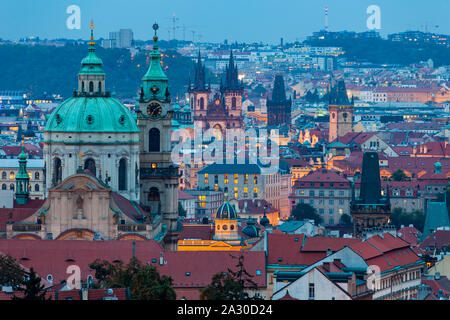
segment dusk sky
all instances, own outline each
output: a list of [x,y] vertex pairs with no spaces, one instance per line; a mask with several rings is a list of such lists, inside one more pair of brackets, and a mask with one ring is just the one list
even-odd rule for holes
[[[329,7],[329,31],[351,30],[360,32],[367,30],[366,21],[369,16],[366,12],[368,5],[378,5],[381,10],[381,30],[377,30],[383,35],[409,30],[416,30],[450,34],[450,1],[444,0],[313,0],[158,0],[0,0],[0,38],[12,40],[33,35],[42,38],[85,38],[89,37],[88,24],[92,18],[96,25],[95,37],[107,38],[109,31],[115,31],[121,28],[132,28],[135,39],[147,40],[153,36],[152,25],[156,20],[161,27],[159,34],[161,39],[167,39],[168,35],[167,27],[172,28],[172,14],[178,17],[177,26],[186,26],[185,40],[192,40],[192,30],[202,35],[201,40],[212,42],[234,41],[278,43],[282,36],[286,42],[304,39],[313,32],[324,28],[324,7]],[[66,21],[69,16],[65,11],[69,5],[78,5],[81,10],[81,30],[69,30],[66,26]],[[183,39],[183,29],[176,29],[176,39]]]

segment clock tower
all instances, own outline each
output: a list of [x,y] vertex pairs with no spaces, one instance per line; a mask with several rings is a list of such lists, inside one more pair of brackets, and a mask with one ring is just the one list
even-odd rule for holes
[[140,131],[140,167],[135,170],[139,172],[140,188],[140,201],[150,212],[152,217],[161,216],[166,229],[165,244],[168,249],[175,249],[177,241],[178,201],[178,168],[171,162],[171,133],[173,112],[170,108],[170,99],[168,79],[161,67],[161,54],[158,49],[156,31],[159,25],[153,24],[155,34],[153,38],[154,42],[149,69],[142,79],[142,84],[140,90],[139,109],[137,113],[137,124]]

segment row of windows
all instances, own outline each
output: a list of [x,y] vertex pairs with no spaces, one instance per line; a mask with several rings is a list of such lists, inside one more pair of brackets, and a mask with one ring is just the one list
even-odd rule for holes
[[[15,178],[15,172],[11,171],[9,174],[9,178],[10,180],[14,180]],[[6,180],[8,176],[7,172],[3,171],[1,177],[2,175],[2,180]],[[35,172],[34,174],[34,178],[35,180],[39,180],[40,178],[40,174],[39,172]],[[32,178],[32,174],[29,172],[28,174],[30,178],[31,180]]]
[[[324,190],[319,190],[317,194],[318,196],[322,196],[322,197],[326,195]],[[339,191],[336,195],[343,196],[345,196],[345,191],[343,190],[339,190]],[[309,196],[316,196],[316,194],[315,190],[309,190]],[[328,196],[335,196],[335,195],[335,191],[333,190],[329,190],[328,192]],[[297,194],[301,195],[305,195],[305,190],[297,190]]]
[[[127,190],[127,160],[123,157],[119,162],[119,171],[118,169],[119,180],[118,189],[121,191]],[[62,167],[60,158],[54,158],[53,164],[52,181],[54,185],[59,184],[62,180]],[[89,171],[96,176],[97,176],[96,162],[93,158],[89,158],[85,160],[84,169]]]
[[[40,186],[39,184],[35,184],[34,186],[34,190],[35,192],[39,192],[40,190]],[[15,185],[14,184],[10,184],[9,187],[9,189],[14,191],[15,187]],[[1,189],[3,190],[7,190],[7,184],[2,184]],[[30,183],[29,187],[29,191],[32,191],[32,187]]]
[[[234,179],[232,180],[234,184],[238,184],[239,182],[239,174],[234,174],[230,175],[228,174],[224,174],[224,184],[229,184],[230,178]],[[243,176],[243,180],[244,184],[248,184],[249,176],[249,174],[244,174]],[[204,183],[207,184],[209,183],[209,174],[205,172],[204,177]],[[252,176],[254,177],[249,177],[253,179],[253,184],[258,184],[258,175],[256,174]],[[215,173],[214,178],[214,184],[218,184],[219,182],[219,175]]]

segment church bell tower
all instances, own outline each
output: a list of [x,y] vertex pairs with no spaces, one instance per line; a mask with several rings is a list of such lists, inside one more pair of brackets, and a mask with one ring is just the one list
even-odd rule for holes
[[165,238],[165,244],[167,249],[175,249],[177,241],[178,201],[178,181],[179,177],[178,168],[171,162],[171,133],[173,112],[170,108],[170,97],[168,79],[161,67],[161,54],[158,49],[157,34],[158,25],[154,23],[153,28],[155,32],[153,49],[150,55],[151,59],[149,68],[143,77],[140,90],[139,109],[137,113],[137,124],[140,130],[140,167],[135,170],[139,171],[140,189],[140,201],[150,212],[151,216],[161,215],[167,231]]

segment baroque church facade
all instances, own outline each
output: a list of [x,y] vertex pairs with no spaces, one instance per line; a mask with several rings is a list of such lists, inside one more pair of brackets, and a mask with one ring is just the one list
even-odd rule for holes
[[[158,26],[154,25],[155,34],[150,66],[142,79],[138,111],[134,115],[106,90],[106,79],[101,60],[95,53],[95,44],[91,25],[91,39],[89,43],[88,54],[81,62],[81,69],[78,75],[78,88],[71,97],[58,106],[49,117],[44,132],[45,189],[46,201],[30,214],[16,218],[11,214],[7,229],[7,238],[28,239],[114,240],[127,239],[139,240],[154,239],[159,241],[169,249],[176,249],[178,226],[178,169],[171,161],[171,122],[170,97],[168,80],[161,67],[161,55],[158,50],[156,30]],[[16,196],[18,205],[33,206],[33,201],[27,198],[26,189],[22,188]],[[26,172],[26,156],[22,160]]]

